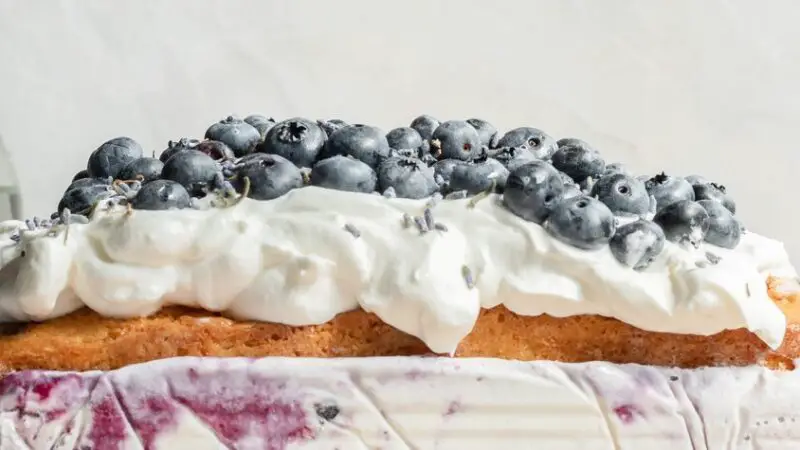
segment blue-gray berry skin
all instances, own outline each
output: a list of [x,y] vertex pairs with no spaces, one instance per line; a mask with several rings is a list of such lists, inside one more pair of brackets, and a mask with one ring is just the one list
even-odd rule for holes
[[490,149],[487,153],[488,156],[495,159],[505,166],[510,171],[511,171],[524,164],[538,160],[538,159],[530,149],[524,145],[514,147],[501,147],[494,149]]
[[59,213],[67,208],[74,214],[89,215],[95,203],[98,201],[106,199],[112,196],[108,183],[96,178],[89,178],[76,181],[66,190],[59,203],[58,208]]
[[711,182],[706,178],[700,175],[690,175],[683,178],[688,182],[694,187],[700,185],[710,184]]
[[139,179],[143,182],[149,182],[160,178],[164,165],[158,158],[144,157],[128,163],[118,174],[117,179],[122,180],[135,180]]
[[119,137],[110,140],[99,146],[90,156],[87,163],[87,170],[90,176],[100,178],[112,177],[115,178],[123,167],[130,162],[143,156],[143,151],[141,146],[134,140],[127,137]]
[[552,156],[552,163],[555,168],[565,173],[578,183],[582,182],[588,177],[596,179],[605,172],[605,163],[600,154],[596,152],[577,145],[565,145],[558,149]]
[[469,124],[465,121],[457,120],[452,120],[441,123],[436,129],[433,134],[432,141],[432,151],[437,154],[438,159],[455,159],[467,161],[471,161],[479,156],[482,148],[478,132]]
[[159,158],[162,162],[166,163],[168,160],[170,158],[180,151],[194,149],[200,142],[199,140],[186,138],[182,138],[177,141],[169,141],[165,150],[160,154]]
[[494,148],[497,146],[500,137],[496,128],[490,123],[482,119],[474,118],[465,120],[477,131],[482,146],[485,146],[489,148]]
[[207,155],[216,161],[230,160],[235,158],[234,152],[224,143],[220,141],[206,140],[196,144],[193,149],[201,152]]
[[650,206],[650,197],[644,184],[639,180],[628,175],[620,173],[615,173],[601,177],[594,185],[591,190],[591,196],[597,199],[603,203],[615,214],[626,214],[644,216],[649,212]]
[[273,118],[258,114],[253,114],[246,117],[244,121],[255,128],[259,133],[261,137],[261,141],[263,142],[267,132],[274,126],[276,122]]
[[338,119],[329,119],[327,120],[318,120],[316,122],[325,133],[328,137],[332,134],[339,129],[349,125],[348,123],[342,120]]
[[546,162],[538,160],[518,167],[510,173],[507,179],[503,197],[503,203],[511,212],[525,220],[539,224],[543,223],[547,218],[564,193],[564,184],[556,169]]
[[708,212],[709,220],[709,226],[704,238],[706,242],[721,247],[731,249],[735,248],[739,244],[741,237],[741,225],[730,210],[725,207],[721,202],[710,199],[703,199],[696,202]]
[[530,127],[521,127],[509,131],[498,140],[497,147],[515,147],[523,145],[527,146],[530,150],[538,159],[547,160],[554,154],[558,147],[556,140],[541,130]]
[[88,170],[85,170],[85,169],[78,172],[73,176],[72,181],[75,181],[81,179],[85,179],[90,177]]
[[673,203],[686,200],[692,201],[695,199],[694,194],[694,190],[690,183],[681,177],[669,176],[663,172],[654,176],[644,183],[648,191],[656,200],[657,210],[660,210]]
[[[417,131],[409,127],[400,127],[392,130],[387,133],[386,137],[389,147],[393,149],[412,149],[419,152],[423,145],[423,139]],[[419,153],[415,156],[420,156]]]
[[383,131],[376,127],[360,124],[355,124],[344,127],[336,131],[330,136],[320,156],[326,158],[338,155],[351,156],[362,161],[373,168],[377,168],[383,160],[389,157],[390,151],[389,144]]
[[352,157],[339,155],[319,161],[315,164],[310,175],[310,185],[345,191],[365,193],[371,193],[376,190],[377,180],[377,175],[373,169],[365,163]]
[[720,203],[732,213],[735,214],[736,210],[736,206],[735,202],[731,196],[727,194],[727,190],[724,186],[713,183],[709,183],[707,184],[695,184],[693,188],[696,201],[705,200],[712,200]]
[[302,173],[299,168],[287,159],[279,155],[269,154],[255,154],[237,167],[235,186],[240,193],[244,190],[245,178],[249,179],[250,186],[247,197],[258,200],[271,200],[279,197],[294,189],[302,187],[304,183]]
[[452,174],[456,166],[469,164],[465,161],[454,159],[442,159],[433,164],[432,168],[434,171],[434,175],[437,180],[441,180],[444,185],[449,185]]
[[429,167],[417,158],[391,157],[381,163],[377,172],[379,191],[383,192],[390,188],[394,190],[397,197],[404,198],[419,199],[429,197],[435,193],[439,187],[435,180],[433,168]]
[[[604,176],[607,175],[618,173],[622,174],[631,175],[631,174],[627,169],[622,163],[610,163],[605,166]],[[646,180],[640,180],[643,182]]]
[[169,180],[155,180],[142,186],[136,195],[131,201],[132,207],[136,209],[149,210],[163,210],[188,208],[190,206],[191,198],[188,191],[179,183]]
[[317,123],[303,118],[292,118],[277,123],[268,131],[263,143],[258,148],[260,152],[278,155],[292,162],[298,167],[312,167],[314,163],[319,157],[327,139],[327,135]]
[[210,126],[205,133],[205,139],[224,142],[233,152],[238,158],[249,154],[253,152],[261,141],[261,134],[257,129],[248,123],[242,120],[232,116],[228,117]]
[[201,152],[191,149],[178,152],[165,163],[161,175],[162,179],[174,181],[180,184],[193,196],[204,196],[209,190],[219,169],[217,163],[209,156]]
[[691,200],[680,200],[669,205],[659,210],[652,220],[661,227],[667,239],[672,242],[687,246],[691,245],[697,249],[705,237],[710,225],[709,215],[703,206],[698,203]]
[[547,231],[559,240],[575,247],[586,250],[594,250],[606,245],[614,234],[616,226],[616,222],[613,213],[601,202],[586,195],[581,195],[560,200],[553,208],[551,213],[545,222],[544,226]]
[[101,186],[105,188],[109,187],[112,181],[110,177],[108,178],[95,178],[91,177],[89,178],[83,178],[75,180],[65,189],[65,192],[72,189],[89,187],[94,186]]
[[459,191],[466,191],[470,195],[475,195],[493,188],[493,191],[502,192],[505,187],[509,173],[508,169],[499,162],[491,158],[483,158],[485,159],[471,163],[464,163],[454,166],[449,181],[448,188],[450,192]]
[[621,263],[638,271],[646,269],[663,250],[666,238],[664,233],[660,226],[650,221],[641,219],[618,227],[609,242],[610,249],[615,258]]
[[579,147],[590,151],[597,152],[596,148],[587,142],[581,139],[575,138],[562,138],[557,141],[557,147],[559,148],[572,146],[573,147]]
[[416,130],[424,140],[428,140],[432,139],[433,134],[436,129],[440,126],[440,121],[428,115],[421,115],[413,120],[410,125],[410,127]]

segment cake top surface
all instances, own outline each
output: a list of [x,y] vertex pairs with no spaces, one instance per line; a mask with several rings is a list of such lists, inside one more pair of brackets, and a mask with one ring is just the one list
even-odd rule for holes
[[796,277],[782,244],[746,230],[735,216],[735,203],[724,187],[697,176],[634,177],[619,164],[607,164],[597,150],[577,139],[556,140],[535,128],[518,128],[501,136],[488,122],[476,120],[439,122],[425,115],[386,134],[374,127],[294,118],[279,123],[254,115],[243,121],[230,117],[208,128],[205,141],[172,141],[160,159],[144,157],[141,147],[128,137],[105,142],[89,158],[86,171],[72,182],[51,220],[0,223],[0,320],[46,320],[85,306],[112,318],[152,314],[165,304],[191,305],[236,317],[298,325],[318,324],[359,306],[401,330],[417,336],[436,352],[451,353],[472,327],[480,309],[503,304],[517,314],[565,316],[590,313],[614,317],[646,330],[707,335],[733,328],[748,328],[774,348],[781,343],[787,320],[766,293],[766,276]]

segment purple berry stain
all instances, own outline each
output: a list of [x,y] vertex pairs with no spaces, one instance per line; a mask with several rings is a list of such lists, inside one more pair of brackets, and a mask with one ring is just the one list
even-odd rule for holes
[[631,424],[637,417],[644,417],[643,413],[636,405],[630,404],[624,404],[614,407],[613,410],[614,414],[618,417],[621,422],[625,424]]
[[451,401],[453,402],[450,402],[446,411],[444,415],[445,417],[449,417],[461,411],[463,406],[460,402],[456,401]]

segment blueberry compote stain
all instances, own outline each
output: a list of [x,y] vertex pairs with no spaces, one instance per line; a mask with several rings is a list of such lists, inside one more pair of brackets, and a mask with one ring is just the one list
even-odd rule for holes
[[644,416],[643,412],[636,406],[632,404],[623,404],[613,408],[613,412],[619,419],[622,423],[626,424],[630,424],[635,421],[637,416],[642,417]]

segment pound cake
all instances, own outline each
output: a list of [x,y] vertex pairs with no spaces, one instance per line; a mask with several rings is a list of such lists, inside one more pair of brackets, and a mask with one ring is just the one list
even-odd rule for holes
[[792,449],[800,446],[800,372],[794,368],[800,353],[800,284],[782,244],[748,230],[736,215],[736,202],[723,186],[699,176],[635,175],[621,164],[607,162],[595,147],[574,137],[557,140],[536,128],[522,127],[503,134],[483,119],[439,121],[427,115],[386,133],[373,126],[292,118],[280,122],[256,114],[243,120],[231,116],[209,127],[203,140],[180,139],[150,158],[136,141],[123,136],[101,144],[69,185],[52,217],[0,223],[0,449],[483,449],[493,446],[512,449]]

